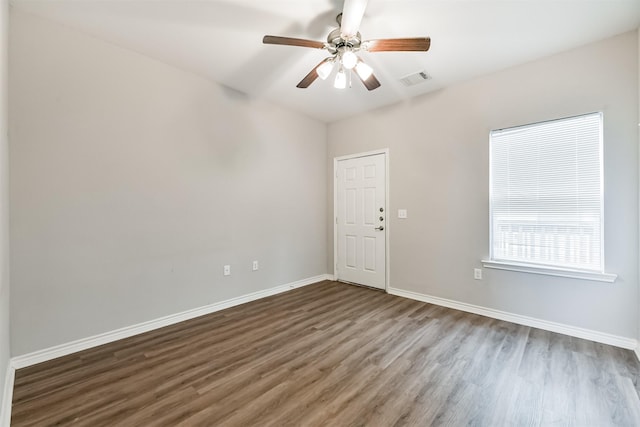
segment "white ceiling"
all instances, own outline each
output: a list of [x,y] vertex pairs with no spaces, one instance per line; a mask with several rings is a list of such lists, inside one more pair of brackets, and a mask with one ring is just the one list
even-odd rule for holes
[[[335,17],[342,8],[343,0],[107,0],[13,0],[14,7],[48,18],[115,44],[198,74],[256,98],[263,98],[326,122],[330,122],[381,106],[398,102],[460,81],[546,56],[637,28],[640,24],[640,0],[374,0],[370,0],[360,28],[363,39],[428,36],[433,40],[429,52],[398,52],[362,53],[362,57],[372,68],[383,86],[369,93],[356,79],[352,88],[343,90],[334,89],[331,80],[318,80],[307,89],[297,89],[296,85],[327,53],[321,50],[286,46],[262,45],[262,37],[266,34],[324,40],[329,31],[336,26]],[[404,87],[398,78],[424,69],[433,79],[412,87]]]

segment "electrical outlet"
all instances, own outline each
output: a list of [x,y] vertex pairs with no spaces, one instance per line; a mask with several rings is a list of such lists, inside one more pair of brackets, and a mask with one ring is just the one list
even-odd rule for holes
[[259,263],[256,259],[255,261],[253,261],[252,265],[252,269],[253,271],[257,271],[259,268]]
[[480,268],[475,268],[474,271],[474,279],[477,280],[482,280],[482,269]]
[[228,276],[231,275],[231,266],[229,265],[224,265],[223,270],[223,274],[224,276]]
[[398,209],[398,218],[402,219],[406,219],[407,217],[407,210],[405,209]]

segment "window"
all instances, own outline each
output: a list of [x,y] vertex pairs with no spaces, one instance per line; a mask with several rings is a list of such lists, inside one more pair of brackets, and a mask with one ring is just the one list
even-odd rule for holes
[[485,266],[574,277],[613,281],[615,275],[604,275],[603,238],[602,113],[593,113],[580,116],[494,131],[490,132],[490,209],[491,261],[485,261]]

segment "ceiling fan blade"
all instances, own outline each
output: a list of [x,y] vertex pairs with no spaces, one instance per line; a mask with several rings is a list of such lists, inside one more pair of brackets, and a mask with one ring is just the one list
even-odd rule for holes
[[355,73],[369,91],[376,89],[381,86],[381,84],[375,76],[375,75],[371,74],[366,80],[364,80],[356,73]]
[[354,37],[358,34],[359,29],[367,4],[367,0],[345,0],[342,13],[340,30],[342,38],[348,40]]
[[363,42],[364,48],[365,49],[370,52],[395,51],[428,51],[430,47],[430,37],[420,37],[418,38],[409,38],[387,39],[370,40]]
[[296,87],[301,88],[306,88],[310,86],[319,76],[317,72],[317,69],[323,64],[328,61],[332,59],[331,57],[327,58],[326,58],[313,68],[296,86]]
[[265,35],[263,38],[263,43],[266,44],[284,45],[304,47],[315,48],[321,49],[325,48],[325,43],[323,42],[297,38],[274,36],[270,35]]

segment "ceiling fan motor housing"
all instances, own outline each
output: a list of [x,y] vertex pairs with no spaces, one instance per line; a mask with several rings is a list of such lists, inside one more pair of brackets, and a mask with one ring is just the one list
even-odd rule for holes
[[327,38],[327,48],[330,53],[334,54],[342,48],[347,48],[354,51],[359,50],[362,42],[361,38],[361,34],[359,32],[353,37],[349,39],[343,39],[340,28],[337,28],[330,32]]

